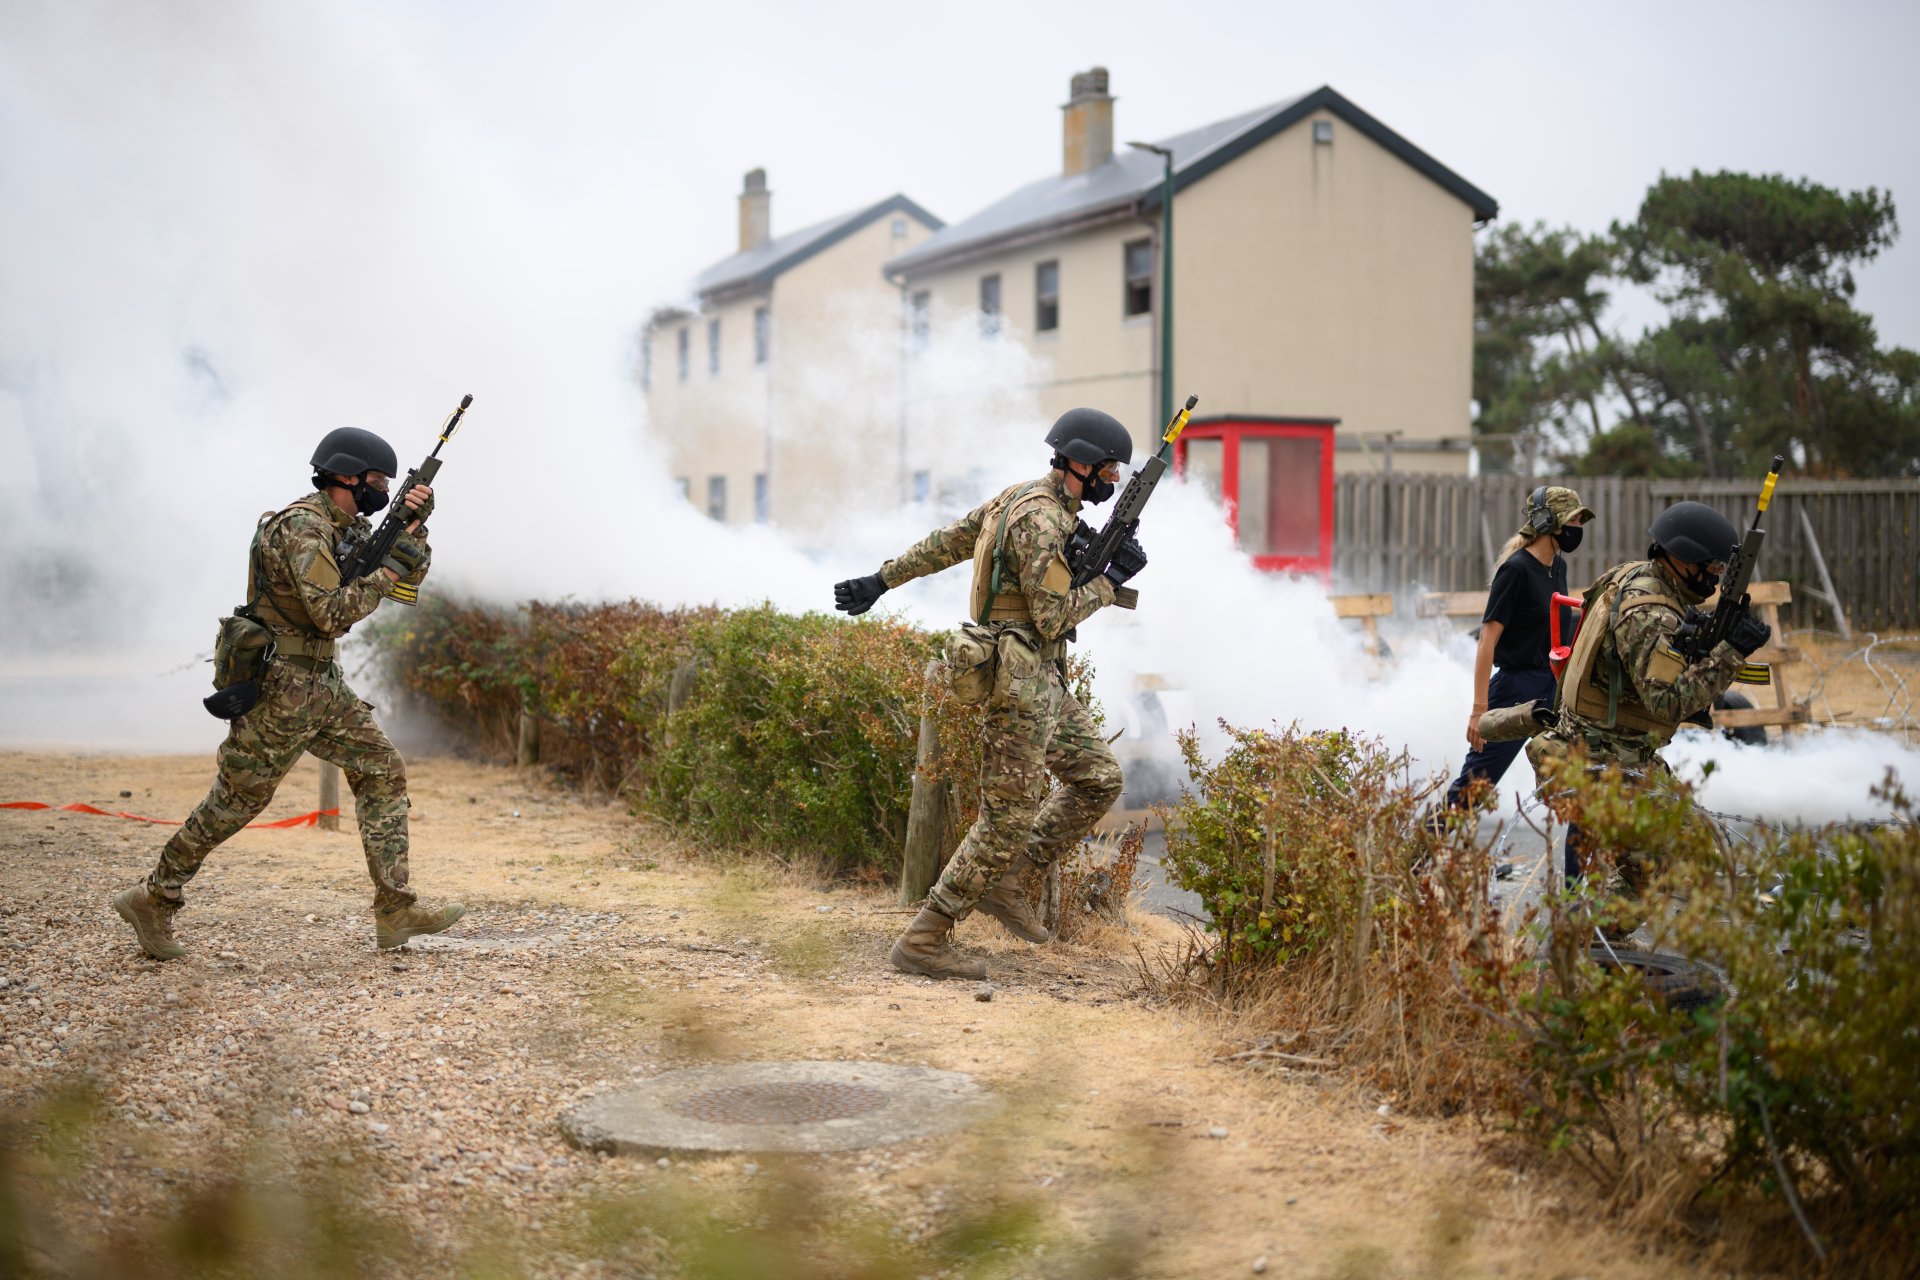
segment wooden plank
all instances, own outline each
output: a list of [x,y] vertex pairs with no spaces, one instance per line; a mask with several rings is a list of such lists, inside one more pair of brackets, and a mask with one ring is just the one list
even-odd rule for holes
[[1810,722],[1810,710],[1805,704],[1795,704],[1784,708],[1716,709],[1711,713],[1715,728],[1729,728],[1802,725]]
[[1360,618],[1375,618],[1392,615],[1394,611],[1394,597],[1389,593],[1368,593],[1332,595],[1328,597],[1335,607],[1336,616],[1343,619]]
[[1416,603],[1416,615],[1420,617],[1471,617],[1478,619],[1484,615],[1488,596],[1488,591],[1472,591],[1429,592],[1422,595]]

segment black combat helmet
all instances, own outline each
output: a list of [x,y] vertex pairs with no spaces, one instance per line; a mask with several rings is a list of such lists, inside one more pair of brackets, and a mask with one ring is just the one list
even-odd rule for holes
[[1682,501],[1669,506],[1655,518],[1648,530],[1656,548],[1687,564],[1697,565],[1729,559],[1740,540],[1740,534],[1729,519],[1708,505],[1697,501]]
[[372,470],[391,477],[398,473],[398,460],[394,449],[378,435],[360,428],[344,427],[330,431],[323,438],[312,455],[311,465],[318,471],[344,477],[356,476]]
[[1110,460],[1132,462],[1133,442],[1126,428],[1111,415],[1093,408],[1082,407],[1067,411],[1056,420],[1045,439],[1058,455],[1082,464],[1097,466]]

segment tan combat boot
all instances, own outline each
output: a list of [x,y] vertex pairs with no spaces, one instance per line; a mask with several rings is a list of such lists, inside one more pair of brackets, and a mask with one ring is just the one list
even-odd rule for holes
[[922,908],[890,950],[890,961],[899,971],[937,978],[958,978],[983,979],[987,974],[982,962],[963,960],[950,944],[949,937],[955,921],[929,904]]
[[465,905],[454,901],[439,907],[428,907],[417,903],[389,912],[375,912],[377,946],[383,950],[398,948],[415,936],[437,933],[448,928],[464,915]]
[[162,961],[182,957],[186,950],[175,938],[172,930],[171,919],[179,904],[168,903],[154,895],[145,882],[114,895],[111,901],[116,912],[134,928],[141,947],[152,958]]
[[1041,913],[1025,898],[1024,887],[1029,872],[1038,867],[1027,854],[1021,854],[1013,860],[1008,869],[981,898],[977,904],[978,910],[998,920],[1014,935],[1029,943],[1040,944],[1050,942],[1052,934],[1045,926]]

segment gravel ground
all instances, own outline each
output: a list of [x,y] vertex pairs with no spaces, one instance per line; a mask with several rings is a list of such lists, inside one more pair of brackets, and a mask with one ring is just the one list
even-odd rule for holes
[[[1257,1076],[1221,1062],[1220,1021],[1156,1005],[1139,990],[1136,952],[1174,941],[1179,930],[1151,915],[1073,944],[1027,948],[976,916],[959,937],[991,966],[993,993],[894,974],[881,958],[905,918],[882,888],[819,884],[767,865],[707,857],[609,807],[583,803],[534,776],[441,758],[413,762],[414,878],[426,897],[461,896],[470,913],[451,933],[387,954],[373,948],[364,873],[353,832],[247,831],[213,854],[177,923],[190,956],[164,965],[143,958],[106,898],[143,874],[165,829],[79,814],[0,812],[0,1117],[15,1125],[13,1182],[25,1192],[30,1270],[52,1275],[202,1274],[153,1261],[228,1230],[260,1252],[251,1274],[674,1274],[665,1259],[733,1249],[705,1275],[846,1274],[855,1259],[888,1259],[877,1275],[1226,1275],[1267,1257],[1274,1273],[1561,1275],[1570,1255],[1595,1279],[1693,1273],[1585,1222],[1563,1196],[1487,1159],[1471,1126],[1381,1116],[1382,1099],[1316,1076]],[[699,1062],[871,1059],[972,1073],[1007,1102],[997,1120],[963,1135],[837,1155],[646,1160],[586,1154],[564,1143],[556,1119],[570,1103],[613,1085]],[[205,757],[117,758],[0,752],[0,800],[38,799],[177,816],[199,798],[211,770]],[[313,769],[303,763],[266,818],[312,808]],[[349,1251],[338,1272],[295,1267],[331,1242]],[[256,1197],[210,1226],[222,1196]]]

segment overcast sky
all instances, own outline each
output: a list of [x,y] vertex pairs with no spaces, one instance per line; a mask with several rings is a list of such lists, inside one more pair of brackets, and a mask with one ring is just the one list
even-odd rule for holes
[[1913,233],[1861,276],[1860,303],[1878,319],[1883,339],[1920,347],[1920,74],[1920,5],[1907,0],[1842,3],[1423,3],[968,3],[964,4],[368,4],[354,25],[418,64],[440,96],[546,199],[591,205],[633,242],[610,255],[633,270],[636,308],[674,290],[690,273],[733,248],[735,194],[745,169],[769,169],[776,233],[901,190],[952,222],[1059,164],[1059,108],[1072,72],[1098,63],[1111,70],[1119,138],[1153,138],[1328,83],[1499,200],[1502,219],[1597,228],[1630,215],[1659,174],[1727,168],[1802,176],[1836,187],[1890,189]]

